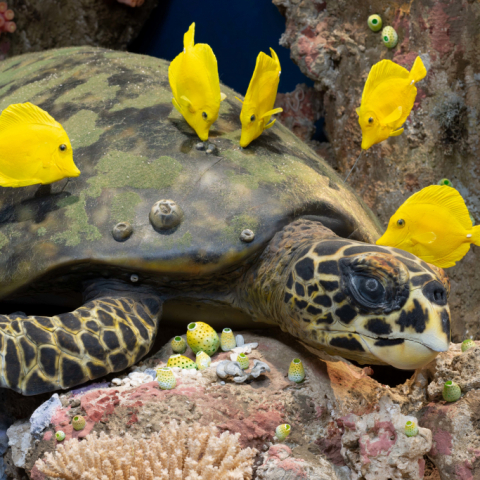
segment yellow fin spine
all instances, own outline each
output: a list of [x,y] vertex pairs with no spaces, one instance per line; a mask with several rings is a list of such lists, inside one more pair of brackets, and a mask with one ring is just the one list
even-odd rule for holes
[[273,115],[279,113],[283,112],[283,109],[281,108],[277,108],[269,111],[262,115],[261,118],[265,118]]
[[184,35],[184,49],[193,48],[194,46],[195,25],[194,21],[190,26],[188,30]]
[[415,83],[421,80],[427,75],[427,71],[420,57],[418,56],[415,60],[411,70],[409,76]]

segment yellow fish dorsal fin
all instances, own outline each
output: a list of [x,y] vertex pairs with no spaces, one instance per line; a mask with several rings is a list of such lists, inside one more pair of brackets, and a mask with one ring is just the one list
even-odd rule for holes
[[399,106],[389,115],[383,119],[382,123],[386,125],[388,125],[392,124],[396,122],[401,118],[402,112],[402,108],[403,107]]
[[59,128],[60,124],[53,119],[48,113],[37,106],[28,102],[21,104],[12,104],[4,110],[0,116],[0,130],[14,126],[30,124],[43,125],[48,125],[54,127]]
[[431,186],[424,188],[407,199],[403,206],[408,206],[410,207],[422,204],[427,204],[445,208],[465,229],[472,230],[472,224],[468,210],[462,197],[458,191],[452,187],[441,185],[431,185]]
[[420,57],[418,56],[415,60],[409,75],[412,80],[416,83],[425,77],[427,73],[427,71]]
[[188,30],[184,35],[184,49],[193,48],[194,46],[195,25],[194,21],[190,26]]
[[410,75],[409,71],[397,64],[389,60],[382,60],[373,66],[369,73],[362,95],[361,103],[364,104],[378,86],[387,80],[398,79],[408,79]]

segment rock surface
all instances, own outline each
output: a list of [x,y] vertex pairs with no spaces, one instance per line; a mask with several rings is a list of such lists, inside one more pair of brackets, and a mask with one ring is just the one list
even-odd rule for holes
[[7,433],[9,440],[9,445],[11,449],[14,465],[19,468],[24,468],[26,463],[26,455],[31,445],[32,439],[30,431],[30,421],[21,420],[16,422],[8,428]]
[[18,55],[24,53],[62,47],[82,45],[99,46],[119,50],[125,50],[129,42],[137,36],[148,17],[157,4],[159,0],[147,0],[138,8],[132,8],[115,0],[43,0],[8,0],[9,7],[13,9],[17,26],[17,30],[12,34],[3,33],[0,42],[0,51],[9,56]]
[[[350,2],[334,0],[272,0],[286,17],[286,30],[279,43],[291,49],[291,56],[305,75],[315,81],[315,89],[323,93],[326,131],[330,142],[329,149],[322,145],[321,154],[345,176],[360,153],[361,133],[355,108],[359,106],[364,84],[371,66],[382,59],[390,59],[410,70],[416,55],[421,54],[428,71],[427,77],[419,83],[416,103],[405,125],[405,133],[371,147],[360,161],[349,182],[378,215],[385,226],[393,213],[411,194],[446,177],[459,190],[475,220],[480,223],[480,174],[478,161],[479,143],[480,86],[479,82],[480,62],[479,48],[480,28],[480,3],[467,0],[452,2],[421,0],[413,2],[374,0],[367,2]],[[455,341],[462,341],[465,336],[480,338],[480,325],[477,314],[480,307],[480,272],[476,267],[480,259],[480,249],[473,246],[462,262],[447,271],[453,283],[449,301],[452,313],[452,333]],[[367,17],[374,13],[380,14],[384,25],[393,25],[399,36],[398,46],[390,50],[383,46],[380,32],[374,33],[367,27]]]

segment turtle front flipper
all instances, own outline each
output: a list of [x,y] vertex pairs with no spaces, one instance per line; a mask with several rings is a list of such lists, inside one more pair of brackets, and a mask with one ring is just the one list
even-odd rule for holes
[[26,395],[34,395],[46,392],[69,388],[103,376],[111,372],[120,371],[138,362],[150,349],[154,341],[163,302],[154,294],[123,291],[122,294],[110,291],[97,296],[73,312],[50,317],[35,316],[23,317],[16,315],[0,315],[0,387],[6,387]]

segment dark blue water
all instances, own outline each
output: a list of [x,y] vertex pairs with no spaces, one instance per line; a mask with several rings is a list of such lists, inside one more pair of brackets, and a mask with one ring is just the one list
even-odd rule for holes
[[279,57],[282,69],[279,91],[283,93],[293,91],[298,83],[306,83],[312,86],[313,82],[303,75],[290,58],[290,50],[280,46],[278,42],[285,29],[285,20],[271,0],[160,0],[160,5],[155,9],[140,35],[130,46],[129,51],[171,60],[183,50],[183,36],[192,22],[196,22],[195,43],[206,43],[211,46],[217,58],[220,78],[221,82],[244,95],[254,70],[256,59],[260,51],[270,54],[269,47],[273,48]]

